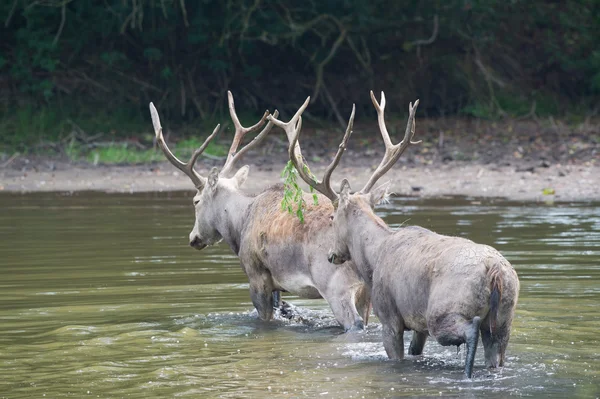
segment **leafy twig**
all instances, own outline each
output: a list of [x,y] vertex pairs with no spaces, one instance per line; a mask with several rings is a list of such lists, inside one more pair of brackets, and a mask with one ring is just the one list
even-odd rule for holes
[[[280,176],[284,179],[284,195],[281,203],[282,209],[290,213],[295,213],[299,219],[300,223],[304,223],[304,214],[303,212],[306,206],[306,203],[303,197],[304,192],[297,182],[298,172],[291,161],[288,161]],[[314,205],[318,205],[318,198],[316,193],[312,187],[310,187],[310,191],[312,194]],[[304,165],[305,171],[307,173],[312,174],[306,165]]]

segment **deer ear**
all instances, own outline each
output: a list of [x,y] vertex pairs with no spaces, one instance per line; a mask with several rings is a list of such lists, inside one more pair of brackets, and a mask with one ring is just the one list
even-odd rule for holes
[[382,184],[370,192],[370,196],[369,198],[371,206],[374,207],[378,204],[382,202],[387,202],[389,195],[388,189],[389,189],[391,182],[389,181]]
[[237,187],[241,187],[242,185],[246,180],[248,176],[249,171],[249,167],[250,166],[246,165],[239,169],[233,177],[233,178],[237,185]]
[[349,199],[350,193],[350,189],[351,191],[350,185],[347,179],[343,179],[341,184],[340,191],[340,203],[347,203]]
[[219,170],[215,167],[213,167],[210,172],[208,178],[208,186],[213,190],[215,189],[219,178]]

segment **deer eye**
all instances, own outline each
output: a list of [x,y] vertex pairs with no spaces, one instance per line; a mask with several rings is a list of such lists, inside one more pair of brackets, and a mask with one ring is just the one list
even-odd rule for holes
[[194,200],[193,203],[195,207],[200,201],[198,200]]
[[332,221],[334,220],[334,215],[333,214],[328,218]]

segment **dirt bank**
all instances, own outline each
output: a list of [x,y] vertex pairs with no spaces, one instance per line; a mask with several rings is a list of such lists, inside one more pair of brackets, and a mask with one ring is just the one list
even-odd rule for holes
[[[557,165],[519,170],[513,166],[462,164],[447,164],[419,166],[400,166],[389,172],[386,178],[392,180],[392,191],[401,195],[436,197],[447,195],[464,195],[476,197],[500,197],[517,200],[536,201],[600,201],[600,167],[593,165]],[[0,187],[6,192],[71,191],[91,190],[110,192],[139,192],[181,190],[191,190],[192,186],[188,178],[167,163],[148,166],[127,166],[97,167],[75,166],[59,170],[32,170],[23,171],[11,169],[0,171]],[[271,184],[280,181],[279,174],[283,163],[267,165],[252,165],[250,176],[244,188],[251,192],[257,192]],[[333,183],[336,188],[341,177],[347,176],[356,190],[366,182],[372,170],[369,166],[356,166],[344,162],[335,173]],[[313,169],[318,176],[322,175],[323,165]],[[544,195],[544,191],[555,191],[553,195]],[[207,168],[200,171],[207,174]]]
[[[394,168],[381,181],[392,180],[392,191],[401,195],[436,197],[447,195],[463,195],[477,197],[501,197],[509,199],[531,201],[600,201],[600,128],[598,123],[587,123],[572,127],[555,122],[507,121],[503,123],[460,120],[427,120],[418,124],[422,144],[409,148]],[[0,159],[0,190],[6,192],[64,191],[92,190],[110,192],[143,192],[193,189],[188,179],[167,162],[134,166],[93,166],[87,163],[74,163],[58,158],[20,156],[10,160],[6,154],[4,160]],[[333,177],[334,188],[338,187],[340,178],[348,177],[354,189],[360,189],[379,162],[383,152],[380,136],[373,125],[357,125],[347,151]],[[279,133],[272,133],[263,146],[244,160],[251,165],[251,173],[246,185],[247,190],[254,193],[280,180],[280,173],[287,160],[284,141]],[[308,128],[303,134],[303,150],[314,173],[319,177],[331,158],[341,136],[341,132]],[[213,166],[221,166],[223,161],[201,158],[198,169],[205,174]],[[389,129],[393,133],[401,133],[405,122],[390,123]]]

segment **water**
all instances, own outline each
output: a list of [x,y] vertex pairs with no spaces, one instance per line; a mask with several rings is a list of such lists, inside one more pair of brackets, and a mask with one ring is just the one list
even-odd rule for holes
[[0,205],[0,398],[63,397],[139,398],[166,397],[264,397],[361,398],[414,396],[505,397],[512,395],[534,397],[599,397],[600,393],[600,204],[560,204],[551,206],[461,199],[426,200],[397,199],[379,211],[390,225],[417,224],[445,234],[460,235],[495,246],[515,265],[522,285],[506,366],[501,372],[489,373],[483,367],[482,347],[478,350],[473,381],[463,378],[464,353],[428,341],[423,357],[408,357],[399,363],[387,360],[380,338],[381,326],[374,317],[364,334],[342,334],[325,302],[285,296],[303,317],[294,321],[279,319],[266,324],[257,320],[249,298],[247,281],[236,258],[224,244],[198,252],[187,247],[187,236],[194,220],[190,193],[150,195],[108,195],[87,193],[70,196],[58,194],[1,195]]

